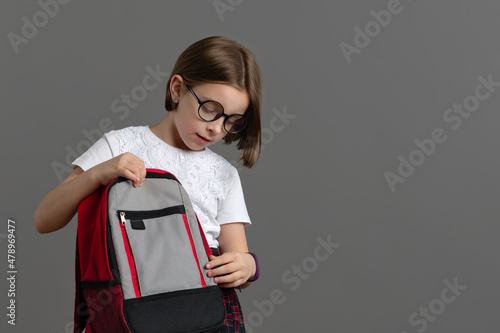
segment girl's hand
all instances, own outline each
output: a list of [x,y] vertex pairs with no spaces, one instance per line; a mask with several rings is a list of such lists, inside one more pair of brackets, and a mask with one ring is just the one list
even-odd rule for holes
[[129,179],[133,181],[133,187],[141,186],[146,176],[146,169],[143,161],[132,153],[127,152],[95,166],[92,171],[95,173],[97,179],[101,185],[107,185],[115,178],[121,176]]
[[35,226],[38,232],[43,233],[52,232],[62,228],[67,225],[77,212],[81,200],[89,195],[102,185],[107,185],[115,178],[119,176],[125,177],[133,181],[133,186],[141,186],[145,178],[146,170],[143,161],[136,156],[130,153],[125,153],[84,171],[79,166],[75,167],[72,173],[60,184],[54,189],[46,195],[35,212],[34,217]]
[[205,267],[210,270],[207,274],[208,277],[215,277],[213,281],[221,286],[219,287],[228,288],[232,288],[237,287],[245,283],[249,279],[254,276],[256,268],[254,259],[250,254],[243,252],[227,252],[217,257],[213,255],[209,256],[210,261]]

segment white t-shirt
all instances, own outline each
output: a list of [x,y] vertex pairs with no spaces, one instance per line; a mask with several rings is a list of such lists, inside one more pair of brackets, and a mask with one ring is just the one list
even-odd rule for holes
[[155,135],[148,126],[134,126],[108,132],[83,154],[72,163],[73,166],[79,166],[85,171],[94,166],[126,152],[130,152],[140,158],[145,164],[146,168],[153,168],[160,169],[170,172],[176,176],[184,187],[189,195],[204,231],[210,247],[218,247],[217,238],[220,232],[220,225],[228,223],[241,222],[247,225],[251,223],[246,206],[239,176],[236,168],[221,156],[207,148],[202,151],[191,151],[172,147]]

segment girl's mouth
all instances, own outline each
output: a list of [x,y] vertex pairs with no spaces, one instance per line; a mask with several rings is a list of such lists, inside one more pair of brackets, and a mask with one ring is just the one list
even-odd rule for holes
[[198,137],[201,142],[206,144],[207,143],[211,142],[211,140],[209,140],[202,136],[198,134],[197,135]]

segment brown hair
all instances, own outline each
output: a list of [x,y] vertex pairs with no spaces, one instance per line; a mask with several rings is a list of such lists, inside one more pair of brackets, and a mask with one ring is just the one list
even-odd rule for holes
[[241,132],[234,134],[227,133],[224,140],[224,144],[229,144],[237,140],[237,149],[242,151],[238,160],[243,160],[243,165],[250,168],[256,164],[259,158],[261,149],[261,128],[260,113],[262,93],[261,75],[258,65],[252,52],[236,42],[225,37],[213,36],[201,40],[189,46],[179,57],[171,73],[167,84],[165,106],[167,111],[175,110],[177,105],[173,103],[169,88],[172,77],[177,74],[181,76],[186,84],[193,87],[198,84],[209,83],[221,83],[230,85],[247,92],[249,99],[249,105],[245,113],[248,123],[247,127]]

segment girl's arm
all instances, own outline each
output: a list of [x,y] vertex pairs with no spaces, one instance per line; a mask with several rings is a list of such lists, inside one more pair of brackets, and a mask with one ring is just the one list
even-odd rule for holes
[[210,261],[206,266],[207,269],[213,268],[208,273],[209,277],[215,276],[215,280],[221,287],[228,288],[240,287],[245,288],[251,283],[246,281],[255,275],[256,268],[254,258],[248,253],[248,248],[243,223],[229,223],[221,225],[221,230],[218,238],[220,251],[221,255],[217,257],[211,256]]
[[86,171],[77,166],[69,176],[60,184],[54,189],[46,195],[35,212],[34,217],[34,223],[38,232],[43,233],[53,232],[62,228],[67,225],[77,212],[80,201],[89,195],[102,185],[107,185],[110,181],[119,176],[125,177],[134,181],[134,186],[140,186],[144,180],[146,172],[144,164],[139,158],[130,153],[125,153],[91,168]]

